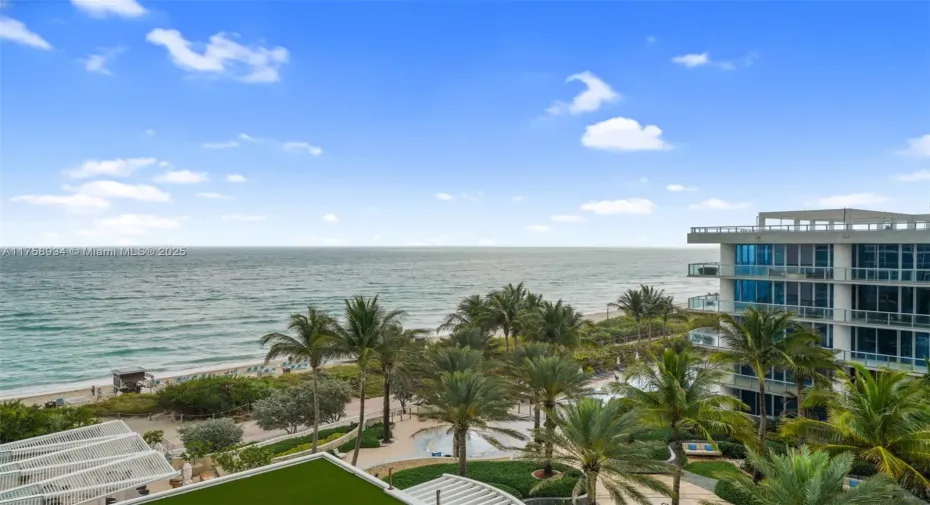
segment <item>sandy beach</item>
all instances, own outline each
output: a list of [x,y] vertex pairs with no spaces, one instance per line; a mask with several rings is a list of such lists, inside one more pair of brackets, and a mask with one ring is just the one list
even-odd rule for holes
[[[217,367],[208,367],[181,372],[177,371],[165,372],[164,376],[154,371],[155,381],[151,390],[143,390],[143,392],[151,392],[170,384],[198,378],[213,376],[228,376],[247,377],[274,376],[283,374],[282,366],[286,360],[276,360],[265,365],[260,361],[238,364],[233,364]],[[40,392],[32,394],[12,395],[0,395],[0,401],[20,400],[28,404],[44,404],[45,402],[63,399],[66,404],[73,405],[79,405],[102,400],[113,396],[113,385],[109,379],[103,379],[96,381],[88,381],[86,386],[78,388],[57,388],[50,386],[46,392]],[[615,316],[614,311],[588,314],[584,316],[586,320],[597,322]],[[291,368],[290,373],[303,373],[309,371],[308,367],[299,366]],[[98,394],[98,390],[103,392],[102,396],[96,397],[91,395],[91,385]],[[339,361],[326,366],[333,366],[348,363]]]

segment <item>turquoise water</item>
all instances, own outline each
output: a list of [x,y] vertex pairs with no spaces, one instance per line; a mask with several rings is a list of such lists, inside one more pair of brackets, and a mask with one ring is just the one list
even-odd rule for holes
[[664,289],[678,300],[716,290],[716,281],[685,278],[688,262],[717,261],[717,251],[705,249],[396,248],[194,248],[185,257],[2,257],[0,270],[0,396],[61,389],[91,383],[106,383],[110,368],[140,365],[157,372],[174,372],[250,362],[263,357],[256,338],[268,332],[285,330],[288,315],[311,304],[338,312],[344,298],[355,294],[380,295],[387,307],[407,310],[407,326],[435,328],[461,297],[482,293],[510,282],[525,281],[528,288],[553,299],[561,297],[586,314],[600,312],[625,289],[644,283]]

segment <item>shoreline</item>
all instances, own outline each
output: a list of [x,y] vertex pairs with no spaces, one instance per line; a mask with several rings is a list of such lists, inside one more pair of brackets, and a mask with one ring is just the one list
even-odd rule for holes
[[[99,378],[58,385],[37,386],[35,391],[23,390],[6,394],[0,390],[0,402],[13,401],[21,401],[28,404],[41,404],[61,398],[65,399],[66,404],[79,405],[93,402],[94,398],[90,396],[90,387],[101,388],[105,391],[112,391],[112,379],[110,375]],[[190,379],[194,376],[220,376],[229,375],[242,377],[276,375],[280,375],[280,367],[287,360],[277,360],[270,362],[265,368],[261,360],[217,364],[180,370],[163,371],[167,375],[161,376],[154,370],[157,385],[170,384],[182,378]],[[599,322],[608,318],[608,312],[584,314],[585,321]],[[255,367],[263,369],[268,368],[273,372],[261,375],[254,370]],[[302,373],[309,369],[293,369],[291,373]],[[335,362],[323,366],[336,366],[347,362]],[[103,399],[111,398],[114,394],[103,394]],[[431,338],[441,338],[444,334],[437,334]],[[616,314],[610,311],[610,315]]]

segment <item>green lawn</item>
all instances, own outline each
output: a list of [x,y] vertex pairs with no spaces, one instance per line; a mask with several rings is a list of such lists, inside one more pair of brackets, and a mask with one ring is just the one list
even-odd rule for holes
[[158,505],[204,505],[208,504],[239,505],[271,504],[280,505],[336,505],[355,504],[378,505],[404,505],[400,501],[388,495],[380,488],[322,459],[317,459],[302,464],[298,464],[190,492],[167,497],[157,501]]
[[737,479],[744,479],[749,477],[730,462],[722,461],[700,461],[686,464],[684,469],[695,474],[718,480],[726,480],[731,481]]

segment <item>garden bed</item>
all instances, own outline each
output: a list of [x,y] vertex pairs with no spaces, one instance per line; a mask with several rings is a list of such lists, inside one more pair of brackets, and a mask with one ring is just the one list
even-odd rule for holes
[[[581,475],[580,471],[564,465],[556,464],[552,467],[563,474],[561,478],[540,481],[532,474],[541,468],[539,463],[527,461],[469,461],[467,467],[467,477],[506,490],[518,498],[541,497],[570,497],[573,489]],[[403,470],[393,474],[393,485],[398,488],[405,489],[440,477],[444,474],[457,474],[457,463],[442,463]],[[542,482],[545,483],[535,492],[530,492]]]

